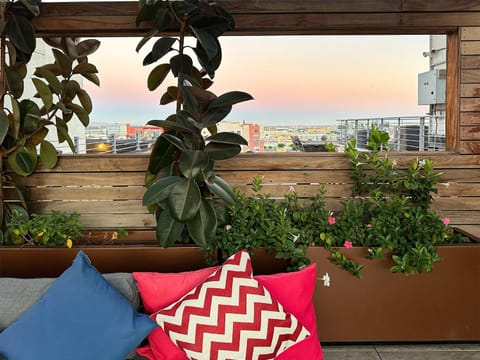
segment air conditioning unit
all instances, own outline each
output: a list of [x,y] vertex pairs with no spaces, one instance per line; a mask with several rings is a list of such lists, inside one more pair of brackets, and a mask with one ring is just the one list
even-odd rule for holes
[[446,69],[435,69],[430,71],[422,73],[418,75],[418,105],[445,104],[446,82]]

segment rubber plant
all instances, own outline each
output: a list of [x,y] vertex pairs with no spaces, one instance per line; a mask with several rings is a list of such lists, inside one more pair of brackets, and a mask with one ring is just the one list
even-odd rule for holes
[[[148,90],[155,91],[170,73],[177,83],[168,87],[161,97],[160,104],[176,103],[176,112],[163,120],[150,120],[148,124],[161,127],[165,130],[155,143],[150,158],[146,175],[146,190],[142,203],[156,213],[157,225],[157,238],[161,246],[169,246],[182,239],[189,238],[200,246],[205,246],[209,238],[214,236],[218,220],[224,215],[226,206],[235,202],[231,187],[213,171],[215,161],[231,158],[241,152],[241,146],[248,144],[243,137],[234,133],[217,131],[217,124],[228,116],[234,104],[253,99],[248,93],[237,91],[228,92],[219,96],[208,90],[213,83],[212,79],[222,60],[222,52],[218,38],[225,32],[234,29],[234,18],[225,10],[213,2],[204,0],[167,1],[157,0],[148,1],[140,0],[137,16],[137,26],[144,22],[151,25],[151,29],[138,43],[137,52],[150,40],[162,34],[175,34],[157,38],[143,61],[143,66],[158,63],[150,72],[148,78]],[[168,53],[172,56],[165,60]]]
[[[44,39],[53,49],[54,62],[37,67],[31,80],[36,91],[36,101],[22,98],[27,74],[27,64],[35,50],[36,38],[31,20],[39,14],[39,0],[21,0],[16,2],[1,2],[0,8],[1,53],[0,86],[0,155],[2,159],[7,158],[9,167],[8,172],[3,167],[3,161],[0,161],[1,178],[0,195],[0,220],[2,227],[0,243],[8,241],[9,235],[5,225],[8,221],[13,207],[20,211],[26,212],[27,205],[25,195],[18,181],[10,174],[15,173],[24,177],[33,173],[40,163],[47,168],[52,168],[57,164],[58,156],[54,145],[46,139],[48,132],[55,129],[59,143],[67,142],[74,152],[74,144],[68,132],[68,122],[76,116],[85,127],[89,122],[89,114],[92,109],[92,103],[88,94],[75,78],[80,75],[98,85],[97,68],[88,62],[88,56],[98,48],[100,43],[96,40],[79,41],[71,38],[60,38]],[[8,185],[16,189],[20,205],[5,202],[3,188]]]

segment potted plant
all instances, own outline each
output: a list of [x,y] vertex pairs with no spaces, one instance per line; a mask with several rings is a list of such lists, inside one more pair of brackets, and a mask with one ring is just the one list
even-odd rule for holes
[[[99,85],[96,66],[88,62],[88,56],[97,50],[100,44],[98,40],[88,40],[80,41],[69,38],[44,39],[52,47],[55,62],[38,67],[35,71],[32,82],[37,92],[36,97],[40,99],[41,105],[36,101],[22,98],[27,70],[27,65],[35,49],[36,41],[34,29],[31,23],[32,18],[39,14],[39,1],[33,0],[1,2],[0,10],[1,34],[1,45],[2,51],[0,71],[1,86],[0,91],[0,155],[2,159],[7,158],[9,169],[4,169],[2,160],[0,164],[0,225],[0,244],[10,241],[4,237],[5,226],[10,222],[13,209],[19,211],[19,206],[27,208],[26,194],[12,175],[11,171],[21,176],[27,176],[36,170],[39,164],[51,168],[57,164],[58,155],[54,146],[46,137],[50,130],[55,129],[59,142],[67,142],[74,152],[74,144],[68,132],[68,123],[76,116],[86,127],[89,122],[89,114],[92,109],[92,102],[88,94],[76,80],[76,76],[81,76]],[[5,185],[12,186],[17,190],[20,205],[4,203],[3,189]]]
[[[149,90],[156,90],[164,81],[168,74],[172,74],[176,81],[175,85],[169,86],[161,97],[160,104],[176,103],[175,113],[163,120],[151,120],[147,124],[162,127],[165,131],[157,140],[152,150],[146,176],[146,190],[142,203],[156,213],[157,225],[157,238],[160,245],[165,247],[189,238],[201,246],[206,246],[208,239],[214,235],[219,221],[225,214],[225,204],[234,204],[234,195],[229,185],[214,173],[215,160],[224,160],[236,156],[247,143],[243,137],[235,133],[218,132],[217,124],[228,116],[234,104],[253,99],[249,94],[239,91],[233,91],[217,96],[208,89],[213,85],[212,79],[221,62],[222,54],[218,38],[226,31],[234,29],[234,18],[216,3],[209,1],[145,1],[141,0],[137,16],[137,25],[149,21],[152,27],[148,34],[142,38],[137,47],[137,51],[158,34],[174,30],[176,36],[163,36],[156,40],[151,50],[144,58],[143,65],[161,62],[151,70],[147,81]],[[163,59],[169,54],[173,55],[167,60]]]

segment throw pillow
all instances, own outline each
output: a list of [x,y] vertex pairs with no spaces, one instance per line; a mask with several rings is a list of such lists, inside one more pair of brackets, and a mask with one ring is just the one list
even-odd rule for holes
[[253,278],[250,258],[247,251],[241,251],[229,258],[220,269],[215,272],[199,286],[193,289],[178,301],[155,313],[151,316],[175,344],[184,351],[189,359],[272,359],[297,343],[307,338],[310,334],[292,314],[285,312],[281,304],[273,298],[268,290]]
[[[22,315],[25,311],[38,301],[56,279],[57,278],[33,278],[29,279],[11,278],[0,278],[0,331],[6,328]],[[138,309],[140,304],[139,294],[133,278],[130,273],[112,273],[103,275],[108,282],[125,296],[134,308]]]
[[71,266],[53,283],[40,300],[29,309],[16,321],[0,334],[0,354],[11,360],[49,359],[54,360],[80,360],[91,359],[114,360],[124,359],[130,351],[138,345],[156,326],[146,315],[137,313],[128,300],[107,282],[104,278],[91,264],[87,256],[80,250]]
[[[322,360],[323,356],[317,334],[317,327],[314,307],[312,301],[316,278],[316,264],[312,264],[298,271],[269,275],[254,276],[260,283],[264,285],[279,302],[283,305],[285,310],[293,314],[310,332],[311,336],[290,348],[276,358],[286,360],[299,359]],[[186,294],[192,288],[184,288],[187,283],[184,279],[190,277],[194,278],[203,277],[202,282],[218,268],[209,268],[208,271],[200,270],[182,273],[134,273],[142,300],[154,305],[157,300],[161,304],[164,296],[168,298],[173,294],[179,298]],[[157,328],[148,336],[150,345],[136,350],[139,354],[151,360],[187,360],[185,353],[175,346],[161,328]],[[167,306],[162,304],[157,310]],[[180,284],[172,288],[171,284]],[[155,294],[155,290],[160,291]]]

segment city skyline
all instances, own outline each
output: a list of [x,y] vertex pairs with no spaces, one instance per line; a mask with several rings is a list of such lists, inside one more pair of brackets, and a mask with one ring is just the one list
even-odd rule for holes
[[[257,123],[263,125],[335,125],[337,119],[388,116],[423,115],[429,107],[417,105],[417,74],[429,70],[428,60],[421,55],[429,47],[428,36],[324,36],[230,37],[226,36],[221,39],[223,54],[223,62],[217,73],[212,91],[219,95],[224,92],[238,90],[249,92],[254,97],[254,101],[236,105],[228,118],[228,121]],[[102,87],[98,88],[85,82],[94,103],[91,119],[92,123],[108,122],[129,123],[137,125],[145,124],[148,120],[164,118],[175,111],[173,106],[159,106],[159,100],[166,86],[174,84],[174,79],[169,77],[156,92],[148,92],[146,85],[146,79],[152,67],[143,67],[142,62],[149,45],[138,55],[134,50],[139,38],[103,38],[101,47],[89,60],[98,67]]]

